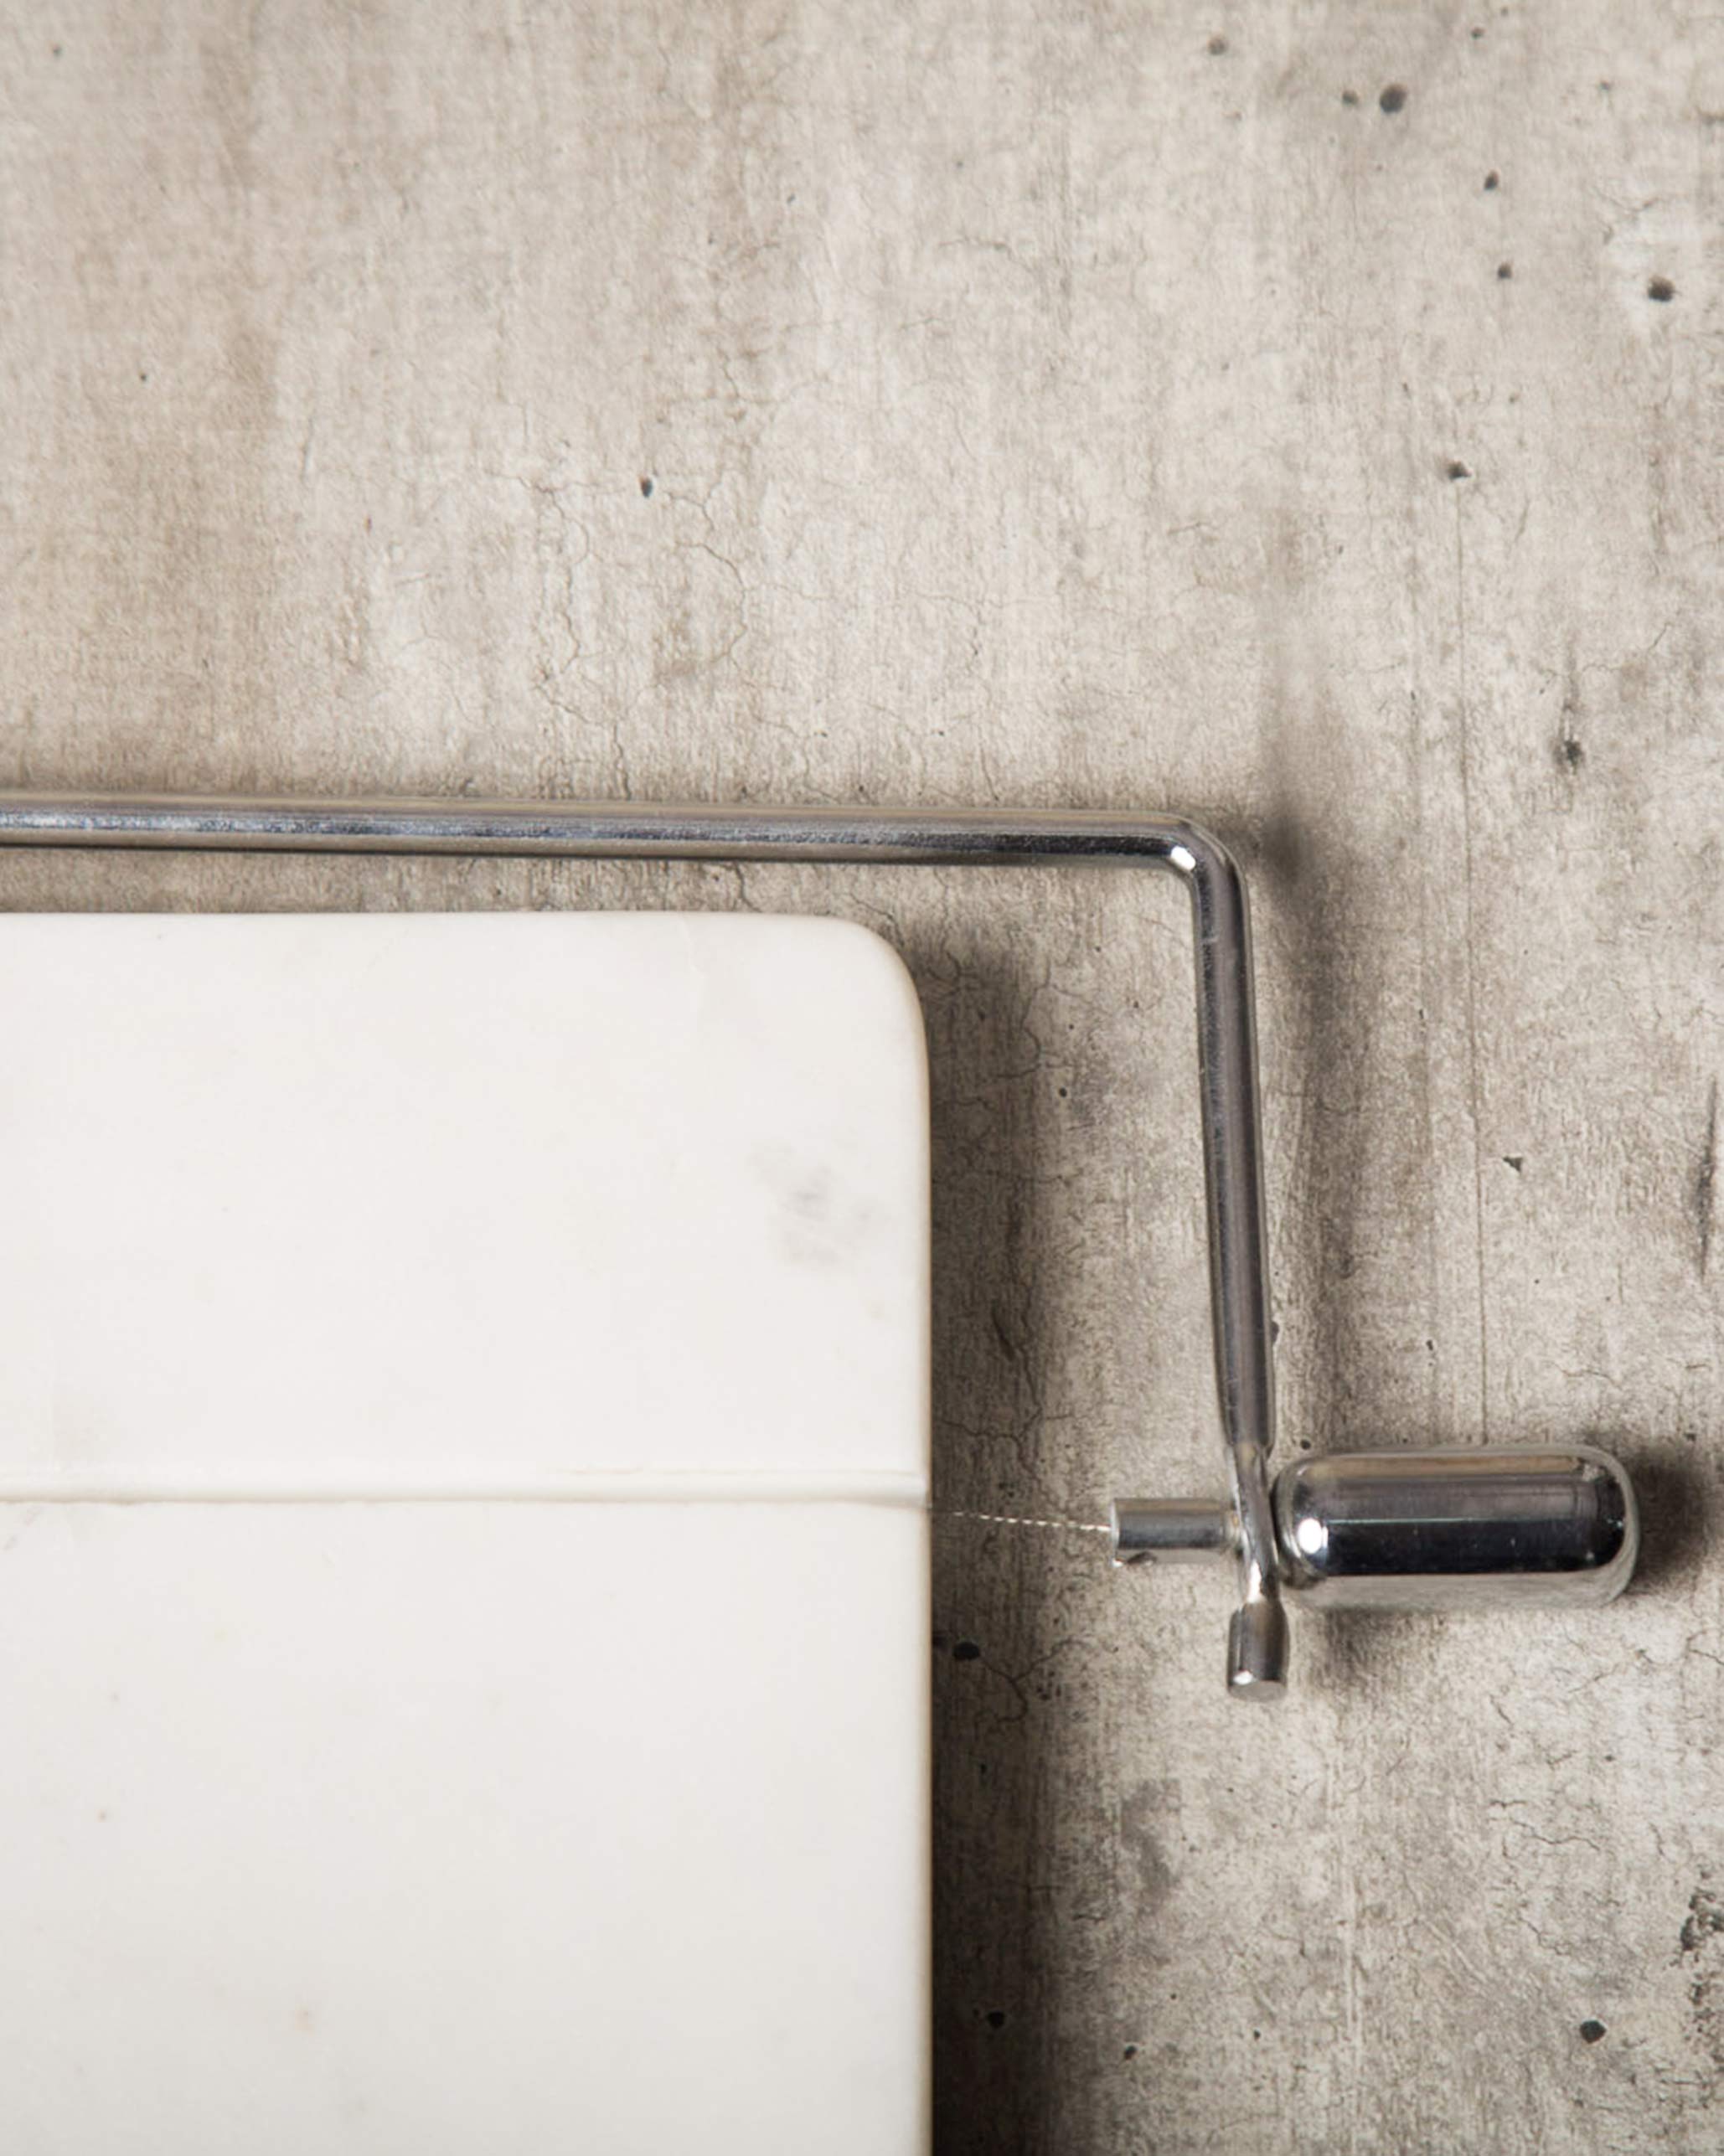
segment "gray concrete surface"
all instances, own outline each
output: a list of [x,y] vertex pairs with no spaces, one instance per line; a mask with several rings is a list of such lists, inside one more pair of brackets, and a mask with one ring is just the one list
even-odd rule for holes
[[[939,2145],[943,2152],[1715,2151],[1724,2139],[1724,1871],[1716,1152],[1721,1042],[1720,436],[1724,34],[1676,0],[1498,5],[926,0],[924,4],[204,6],[92,0],[0,17],[4,781],[13,784],[1167,805],[1203,815],[1241,845],[1257,894],[1286,1444],[1588,1436],[1619,1446],[1644,1483],[1649,1550],[1632,1596],[1602,1615],[1303,1626],[1295,1693],[1278,1715],[1238,1710],[1218,1693],[1222,1583],[1111,1576],[1092,1536],[942,1521],[937,1571]],[[936,1051],[939,1482],[944,1507],[1096,1519],[1111,1493],[1213,1483],[1185,933],[1177,890],[1133,878],[48,858],[0,861],[6,907],[736,905],[833,908],[882,927],[917,973]]]

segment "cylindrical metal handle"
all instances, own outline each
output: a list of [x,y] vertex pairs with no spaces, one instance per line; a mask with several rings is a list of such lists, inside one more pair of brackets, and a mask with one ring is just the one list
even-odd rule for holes
[[1302,1460],[1283,1470],[1274,1484],[1273,1507],[1283,1584],[1316,1607],[1467,1607],[1508,1604],[1602,1604],[1620,1592],[1632,1574],[1639,1543],[1638,1511],[1630,1481],[1618,1462],[1593,1447],[1360,1453]]
[[[1594,1447],[1566,1447],[1372,1452],[1303,1458],[1283,1468],[1273,1482],[1272,1502],[1279,1585],[1297,1600],[1314,1608],[1443,1609],[1605,1603],[1622,1591],[1632,1574],[1639,1547],[1639,1513],[1630,1479],[1620,1463]],[[1221,1501],[1126,1500],[1112,1508],[1115,1560],[1127,1565],[1234,1555],[1237,1545],[1237,1516]]]

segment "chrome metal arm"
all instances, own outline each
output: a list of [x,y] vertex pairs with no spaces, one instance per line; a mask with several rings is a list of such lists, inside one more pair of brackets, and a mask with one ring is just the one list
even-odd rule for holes
[[845,860],[945,865],[1071,863],[1171,869],[1189,887],[1194,928],[1200,1086],[1216,1382],[1229,1467],[1241,1588],[1229,1633],[1227,1682],[1236,1690],[1268,1695],[1283,1685],[1288,1648],[1265,1469],[1274,1439],[1274,1407],[1248,900],[1241,873],[1225,845],[1199,826],[1171,816],[1071,811],[808,810],[448,801],[310,801],[8,793],[0,796],[0,843],[17,845],[642,859]]

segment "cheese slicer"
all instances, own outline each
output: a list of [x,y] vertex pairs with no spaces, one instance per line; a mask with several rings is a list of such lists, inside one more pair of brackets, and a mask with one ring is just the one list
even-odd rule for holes
[[1223,1500],[1123,1500],[1112,1512],[1112,1553],[1123,1565],[1214,1557],[1236,1567],[1238,1598],[1227,1631],[1226,1682],[1236,1696],[1273,1699],[1286,1683],[1288,1601],[1315,1609],[1600,1603],[1620,1592],[1632,1573],[1639,1543],[1636,1498],[1621,1464],[1589,1445],[1365,1452],[1301,1459],[1269,1483],[1266,1467],[1275,1441],[1271,1322],[1249,911],[1244,876],[1224,843],[1178,816],[1081,811],[806,810],[458,801],[313,801],[9,794],[0,797],[0,844],[560,857],[1159,867],[1180,876],[1190,893],[1195,944],[1198,1060],[1216,1372],[1229,1488]]

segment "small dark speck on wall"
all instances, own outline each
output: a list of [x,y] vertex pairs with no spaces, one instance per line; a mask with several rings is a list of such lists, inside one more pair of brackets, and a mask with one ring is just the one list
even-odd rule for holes
[[1500,176],[1499,172],[1494,169],[1486,173],[1483,184],[1484,191],[1495,191],[1500,187]]
[[960,1640],[954,1644],[952,1652],[954,1659],[959,1661],[973,1661],[980,1658],[982,1651],[978,1643],[968,1640]]
[[1499,263],[1496,269],[1496,276],[1500,281],[1510,281],[1514,274],[1512,264],[1506,260]]
[[1579,2024],[1579,2033],[1583,2041],[1589,2045],[1597,2043],[1608,2034],[1606,2024],[1596,2019],[1587,2019]]
[[1468,479],[1472,476],[1469,467],[1458,459],[1449,462],[1446,467],[1446,476],[1451,482]]
[[1378,101],[1381,110],[1385,113],[1391,115],[1399,113],[1405,108],[1408,99],[1408,91],[1405,86],[1397,83],[1392,83],[1382,89]]
[[985,2018],[990,2029],[999,2030],[1004,2027],[1007,2017],[1004,2012],[996,2009],[988,2012]]
[[1577,771],[1584,761],[1585,753],[1582,743],[1566,730],[1559,739],[1558,748],[1559,761],[1570,773]]
[[1341,92],[1341,101],[1344,106],[1357,107],[1360,102],[1357,92],[1349,88]]
[[1515,1155],[1513,1156],[1502,1156],[1503,1163],[1517,1173],[1520,1173],[1524,1167],[1524,1156]]
[[1675,297],[1675,286],[1667,276],[1656,276],[1650,280],[1647,286],[1647,297],[1652,301],[1661,303],[1669,303]]
[[1679,1939],[1680,1951],[1685,1955],[1696,1952],[1710,1937],[1724,1934],[1724,1903],[1703,1887],[1696,1889],[1690,1899],[1689,1914],[1681,1928]]
[[1209,39],[1207,45],[1207,52],[1212,58],[1225,55],[1229,49],[1228,40],[1225,36],[1218,34]]
[[1128,2061],[1135,2058],[1138,2054],[1138,2046],[1134,2044],[1128,2044],[1123,2047],[1123,2056],[1124,2061]]
[[640,491],[643,498],[650,498],[654,490],[654,482],[652,477],[643,476],[639,480]]

